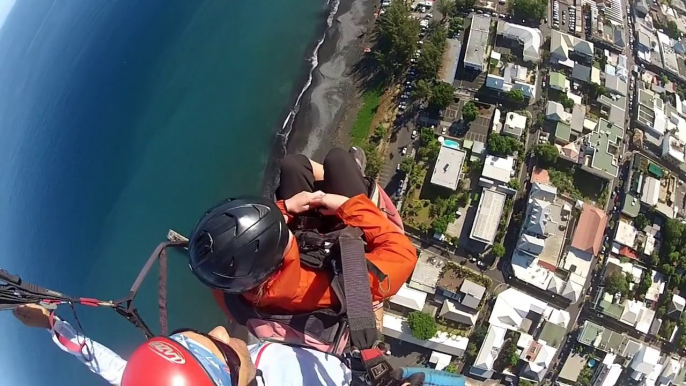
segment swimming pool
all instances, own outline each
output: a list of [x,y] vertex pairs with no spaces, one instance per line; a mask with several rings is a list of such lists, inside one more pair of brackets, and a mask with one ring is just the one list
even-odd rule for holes
[[445,139],[444,142],[444,146],[458,150],[459,150],[460,146],[458,142],[449,139]]

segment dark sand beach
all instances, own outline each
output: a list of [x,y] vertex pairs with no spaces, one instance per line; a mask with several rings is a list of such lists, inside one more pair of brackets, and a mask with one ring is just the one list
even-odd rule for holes
[[365,45],[374,23],[375,0],[342,0],[334,17],[332,25],[326,33],[326,38],[319,51],[318,64],[313,73],[313,82],[303,96],[299,110],[294,120],[292,130],[288,139],[288,153],[303,153],[316,160],[322,160],[331,147],[349,145],[349,130],[359,107],[361,93],[353,69],[364,53]]

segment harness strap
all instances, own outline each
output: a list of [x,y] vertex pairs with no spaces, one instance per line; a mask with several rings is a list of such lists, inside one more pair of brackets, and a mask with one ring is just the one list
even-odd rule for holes
[[372,348],[377,340],[376,323],[372,306],[372,296],[367,271],[366,260],[364,254],[364,242],[360,237],[362,232],[357,228],[346,228],[340,235],[341,260],[344,292],[349,326],[351,333],[351,339],[354,346],[361,349]]
[[369,278],[367,272],[367,262],[364,252],[364,242],[361,238],[362,232],[359,228],[347,227],[341,234],[339,239],[344,291],[351,342],[353,351],[359,350],[362,361],[372,385],[384,384],[389,377],[392,369],[386,358],[384,353],[377,345],[379,336],[372,304],[372,298]]

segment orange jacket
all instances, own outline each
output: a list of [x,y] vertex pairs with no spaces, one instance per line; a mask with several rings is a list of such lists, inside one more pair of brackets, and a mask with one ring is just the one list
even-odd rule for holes
[[[377,302],[395,295],[411,274],[417,262],[416,251],[409,239],[391,223],[379,209],[365,195],[359,195],[350,199],[338,209],[337,214],[346,225],[360,228],[364,233],[369,252],[365,257],[389,277],[381,285],[375,275],[369,274],[373,299]],[[261,296],[258,300],[256,289],[243,295],[247,299],[266,311],[273,313],[298,313],[333,307],[340,303],[330,286],[330,278],[329,273],[300,266],[300,257],[297,243],[292,242],[285,254],[281,269],[272,276],[263,287]],[[292,216],[284,211],[283,200],[276,203],[290,222]]]

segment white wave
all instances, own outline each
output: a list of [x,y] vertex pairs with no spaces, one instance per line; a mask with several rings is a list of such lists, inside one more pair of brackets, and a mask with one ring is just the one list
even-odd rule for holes
[[322,36],[318,41],[309,60],[311,65],[307,80],[296,100],[293,107],[283,123],[280,132],[276,135],[281,138],[282,145],[285,151],[288,139],[292,130],[293,125],[293,121],[299,110],[302,98],[311,85],[312,84],[314,71],[318,65],[318,54],[319,50],[326,38],[327,33],[332,26],[334,18],[340,4],[340,0],[328,0],[327,5],[331,8],[327,20],[327,27],[324,31]]

